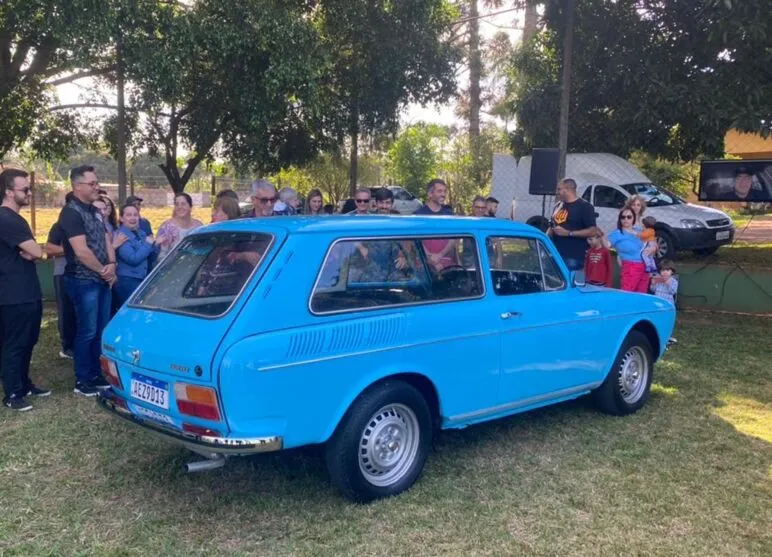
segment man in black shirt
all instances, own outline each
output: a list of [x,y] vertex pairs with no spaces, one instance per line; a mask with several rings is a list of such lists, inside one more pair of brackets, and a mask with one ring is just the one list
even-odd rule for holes
[[75,393],[87,396],[95,396],[100,389],[105,389],[110,387],[101,374],[99,358],[101,354],[101,334],[110,317],[111,299],[111,288],[115,281],[115,254],[111,240],[98,211],[91,203],[99,198],[98,188],[99,184],[93,167],[83,166],[72,169],[70,176],[73,190],[73,198],[61,211],[58,223],[64,238],[63,245],[66,262],[64,278],[66,292],[75,307],[76,319],[76,332],[74,344],[74,365],[76,378]]
[[414,215],[454,215],[453,210],[450,206],[444,205],[447,194],[447,185],[442,179],[432,179],[427,186],[427,200],[425,204],[414,212]]
[[0,209],[0,366],[4,391],[3,403],[6,407],[19,411],[31,410],[32,406],[24,400],[27,395],[44,396],[50,395],[50,391],[36,386],[29,380],[29,366],[34,347],[38,340],[42,315],[42,295],[34,261],[42,257],[42,250],[35,240],[28,224],[19,214],[20,208],[30,203],[31,193],[27,172],[17,169],[6,169],[0,175],[0,191],[2,198]]
[[588,247],[587,238],[596,232],[595,210],[591,204],[577,196],[577,183],[572,179],[568,178],[559,182],[557,188],[557,196],[561,202],[553,213],[548,233],[570,271],[583,269],[585,254]]

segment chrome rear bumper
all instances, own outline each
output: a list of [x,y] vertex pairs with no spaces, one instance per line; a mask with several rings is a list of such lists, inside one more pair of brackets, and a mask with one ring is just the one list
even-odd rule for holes
[[136,415],[116,402],[121,398],[109,389],[98,395],[97,402],[104,409],[113,415],[140,426],[170,442],[181,445],[199,454],[209,457],[213,455],[243,455],[277,451],[283,448],[283,438],[278,436],[244,439],[236,438],[203,436],[181,431],[177,429],[154,422]]

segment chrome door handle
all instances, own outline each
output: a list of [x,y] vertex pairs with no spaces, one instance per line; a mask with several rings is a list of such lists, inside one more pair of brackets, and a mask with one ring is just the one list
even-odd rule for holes
[[520,312],[505,312],[500,314],[501,319],[505,320],[508,319],[515,317],[519,317],[521,315]]

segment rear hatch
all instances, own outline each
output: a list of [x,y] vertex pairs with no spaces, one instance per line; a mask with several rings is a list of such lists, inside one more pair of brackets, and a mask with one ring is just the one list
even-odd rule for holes
[[254,286],[286,235],[283,231],[273,229],[268,233],[217,231],[189,235],[159,266],[111,321],[103,333],[103,351],[107,357],[130,365],[125,368],[185,378],[199,384],[211,384],[216,381],[211,368],[215,353],[227,331],[238,314],[247,296],[245,292]]

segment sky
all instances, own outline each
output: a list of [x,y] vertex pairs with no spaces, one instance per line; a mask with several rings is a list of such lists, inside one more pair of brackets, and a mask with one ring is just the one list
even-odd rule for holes
[[[446,125],[456,125],[460,127],[466,125],[455,114],[455,101],[442,105],[435,105],[423,106],[416,104],[410,104],[401,116],[401,122],[404,126],[421,121]],[[515,28],[522,26],[522,14],[519,10],[480,18],[480,32],[483,40],[489,39],[498,32],[503,31],[508,33],[513,42],[518,41],[521,35],[521,31]],[[72,104],[86,101],[85,95],[93,92],[94,82],[89,79],[83,79],[76,83],[67,84],[57,87],[57,93],[62,104]],[[98,93],[104,96],[108,104],[115,104],[115,92],[109,89],[99,89]],[[468,88],[468,73],[464,72],[459,77],[458,85],[461,90]],[[494,13],[501,12],[500,8],[487,10],[481,9],[480,14]],[[105,111],[103,110],[93,110],[95,116]],[[481,120],[491,120],[486,115],[482,113]]]

